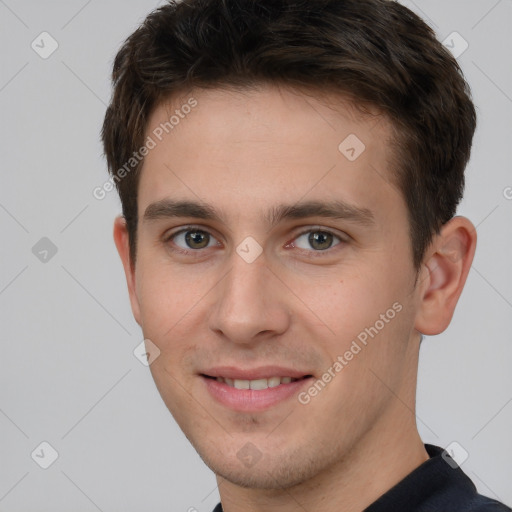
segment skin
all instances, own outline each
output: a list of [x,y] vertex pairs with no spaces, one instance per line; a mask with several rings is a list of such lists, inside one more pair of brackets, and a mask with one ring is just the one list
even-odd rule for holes
[[[126,226],[121,216],[115,220],[114,237],[125,270],[133,314],[148,339],[161,351],[150,367],[155,383],[168,409],[207,465],[216,473],[224,512],[315,510],[319,512],[361,511],[428,458],[415,423],[415,396],[420,334],[433,335],[442,332],[449,324],[469,270],[476,246],[476,230],[468,219],[458,216],[446,223],[429,248],[419,271],[414,270],[406,204],[391,178],[390,127],[384,116],[363,114],[340,97],[317,96],[271,85],[244,92],[223,89],[197,90],[156,107],[148,123],[148,135],[192,95],[199,104],[145,157],[138,193],[137,263],[130,262]],[[295,396],[260,412],[236,412],[213,400],[199,374],[212,366],[228,365],[246,369],[272,364],[300,370],[318,379],[364,330],[371,326],[397,302],[403,307],[306,406],[300,403]],[[283,220],[271,227],[264,216],[271,207],[307,200],[327,201],[337,199],[372,212],[373,224],[317,216]],[[148,205],[167,198],[208,202],[222,217],[222,222],[191,217],[144,219]],[[349,134],[356,134],[366,147],[357,159],[349,161],[337,147]],[[188,246],[183,235],[168,237],[191,224],[207,232],[203,249]],[[257,241],[263,252],[250,264],[235,249],[248,235]],[[250,441],[260,458],[247,466],[236,454]],[[307,242],[309,233],[331,232],[323,251]],[[171,248],[189,250],[185,255]]]

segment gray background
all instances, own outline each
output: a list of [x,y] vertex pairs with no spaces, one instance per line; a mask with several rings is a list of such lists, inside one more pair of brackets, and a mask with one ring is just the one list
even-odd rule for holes
[[[63,0],[43,1],[0,0],[0,84],[2,185],[0,191],[0,304],[1,328],[0,385],[0,511],[188,511],[211,511],[218,499],[215,480],[173,421],[154,386],[149,370],[132,353],[143,337],[130,312],[124,276],[112,239],[112,220],[121,209],[114,191],[100,202],[91,193],[108,178],[98,135],[109,98],[111,63],[120,44],[158,3],[154,0],[136,1]],[[512,130],[512,2],[508,0],[420,0],[403,2],[431,23],[442,41],[455,30],[470,44],[458,58],[472,89],[480,120],[467,177],[467,192],[459,210],[477,225],[479,240],[476,257],[452,324],[444,334],[424,340],[420,361],[417,417],[423,440],[445,446],[456,440],[470,455],[462,466],[483,493],[512,505],[512,371],[512,339],[510,323],[512,308],[512,241],[510,225],[512,210],[511,136]],[[58,49],[45,60],[30,45],[45,30],[58,42]],[[60,455],[47,470],[37,465],[52,455],[42,442],[48,442]],[[51,240],[58,252],[50,252],[43,236]]]

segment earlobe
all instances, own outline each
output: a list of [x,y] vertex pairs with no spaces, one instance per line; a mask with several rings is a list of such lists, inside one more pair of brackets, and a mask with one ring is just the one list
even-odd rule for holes
[[136,321],[140,326],[140,307],[136,290],[135,273],[135,267],[132,263],[130,255],[130,250],[129,235],[124,217],[118,216],[115,220],[113,234],[115,244],[123,265],[128,289],[132,312]]
[[454,310],[465,284],[473,259],[476,247],[476,230],[472,223],[466,217],[455,217],[444,225],[439,235],[435,236],[428,252],[423,271],[424,279],[423,286],[420,285],[420,302],[416,318],[415,328],[422,334],[433,335],[443,332],[448,326],[453,316]]

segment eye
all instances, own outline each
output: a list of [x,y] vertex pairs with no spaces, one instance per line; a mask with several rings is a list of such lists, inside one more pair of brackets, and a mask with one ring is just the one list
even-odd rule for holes
[[179,249],[171,248],[176,251],[180,252],[187,253],[191,250],[195,251],[206,248],[219,245],[218,241],[207,231],[191,226],[171,234],[166,237],[166,242],[172,241]]
[[[337,245],[343,241],[340,237],[329,231],[320,229],[311,229],[302,233],[294,239],[291,245],[300,249],[309,250],[312,248],[317,252],[327,250]],[[333,240],[338,239],[338,242],[333,244]]]

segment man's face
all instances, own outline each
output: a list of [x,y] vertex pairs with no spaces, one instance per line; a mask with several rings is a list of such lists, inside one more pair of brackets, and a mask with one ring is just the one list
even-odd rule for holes
[[[391,182],[390,127],[382,117],[364,116],[339,99],[336,111],[312,96],[269,87],[243,93],[219,90],[194,90],[195,108],[181,110],[179,122],[159,142],[153,132],[187,102],[188,96],[156,108],[146,131],[157,143],[145,158],[138,193],[137,259],[131,296],[134,313],[146,337],[161,350],[150,368],[162,398],[189,440],[214,472],[237,484],[265,488],[283,488],[311,478],[357,452],[357,448],[397,431],[413,417],[404,402],[414,398],[419,334],[414,329],[418,301],[405,201]],[[204,218],[195,210],[178,217],[170,202],[198,202],[214,211],[218,218]],[[337,218],[300,207],[309,202],[344,205]]]

